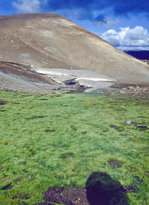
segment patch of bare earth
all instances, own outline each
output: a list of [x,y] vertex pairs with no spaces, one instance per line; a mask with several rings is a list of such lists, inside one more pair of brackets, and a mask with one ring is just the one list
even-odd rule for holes
[[59,203],[63,203],[67,205],[89,205],[86,194],[86,190],[83,188],[74,188],[66,189],[66,190],[63,188],[48,188],[48,189],[45,193],[44,191],[45,199],[46,203],[40,203],[40,205],[45,205],[50,203],[48,202]]

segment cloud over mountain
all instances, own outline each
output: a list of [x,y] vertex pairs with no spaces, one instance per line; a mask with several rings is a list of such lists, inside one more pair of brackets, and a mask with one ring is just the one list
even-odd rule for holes
[[118,32],[112,29],[107,31],[103,33],[102,33],[101,37],[105,39],[107,41],[113,45],[117,47],[126,48],[128,49],[134,47],[138,48],[142,47],[143,50],[143,47],[148,47],[149,49],[149,32],[141,26],[137,26],[133,28],[128,27],[120,28],[120,32],[119,30]]

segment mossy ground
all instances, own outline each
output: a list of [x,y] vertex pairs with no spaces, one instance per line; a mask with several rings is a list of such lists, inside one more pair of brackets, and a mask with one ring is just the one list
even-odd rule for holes
[[[0,204],[4,205],[15,204],[37,204],[43,201],[43,196],[42,192],[47,190],[50,187],[70,187],[75,184],[78,187],[84,187],[89,176],[94,172],[105,172],[112,177],[119,181],[128,190],[127,195],[130,200],[130,204],[144,205],[149,204],[148,189],[149,180],[148,145],[148,141],[149,129],[140,129],[138,125],[149,127],[149,100],[123,96],[115,97],[108,97],[100,95],[82,94],[73,94],[45,95],[11,92],[0,91],[0,127]],[[129,124],[125,121],[133,119],[135,123]]]

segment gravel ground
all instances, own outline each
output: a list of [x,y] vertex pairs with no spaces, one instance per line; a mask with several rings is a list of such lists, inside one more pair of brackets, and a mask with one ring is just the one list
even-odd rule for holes
[[50,68],[31,68],[35,71],[41,74],[45,74],[46,75],[57,82],[58,83],[63,86],[67,85],[68,86],[78,84],[81,86],[86,87],[85,92],[92,92],[98,89],[108,88],[113,85],[116,81],[116,80],[109,77],[105,75],[97,73],[92,71],[75,69],[71,70],[58,68],[48,69]]

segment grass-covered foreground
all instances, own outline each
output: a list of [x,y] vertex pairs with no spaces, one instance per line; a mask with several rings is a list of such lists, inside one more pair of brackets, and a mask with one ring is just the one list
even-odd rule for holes
[[109,97],[97,95],[81,94],[43,95],[0,91],[0,204],[37,204],[43,201],[43,196],[42,192],[46,191],[49,187],[70,187],[75,185],[78,187],[84,187],[87,180],[90,175],[95,172],[104,172],[121,183],[121,184],[127,191],[127,195],[131,204],[137,205],[145,205],[149,204],[148,188],[149,171],[148,150],[149,124],[149,100],[130,97]]

